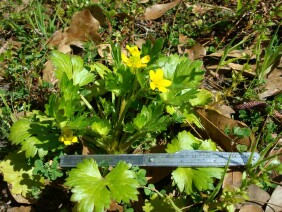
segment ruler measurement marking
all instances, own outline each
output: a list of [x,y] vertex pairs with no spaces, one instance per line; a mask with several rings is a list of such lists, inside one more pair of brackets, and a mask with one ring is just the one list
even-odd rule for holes
[[[140,154],[136,155],[128,155],[124,154],[118,155],[65,155],[61,157],[60,165],[63,167],[73,167],[84,159],[88,158],[92,158],[98,162],[106,161],[110,165],[114,165],[121,161],[125,161],[135,166],[158,166],[181,167],[225,167],[229,160],[229,166],[244,166],[248,161],[251,153],[241,153],[225,152],[203,151],[184,150],[173,154],[165,153]],[[253,153],[253,162],[257,161],[259,157],[258,153]]]

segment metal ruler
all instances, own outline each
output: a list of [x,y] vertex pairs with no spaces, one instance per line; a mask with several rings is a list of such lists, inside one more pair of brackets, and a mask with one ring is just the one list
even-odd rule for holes
[[120,161],[124,161],[133,165],[134,166],[143,166],[166,167],[225,167],[228,163],[228,166],[245,166],[252,154],[251,164],[257,162],[260,156],[258,153],[242,152],[244,153],[234,152],[221,152],[213,151],[191,150],[183,150],[173,154],[167,153],[138,154],[121,154],[79,155],[65,155],[61,156],[60,161],[60,167],[74,167],[80,162],[85,159],[89,158],[93,158],[96,162],[100,163],[104,162],[112,166],[116,165]]

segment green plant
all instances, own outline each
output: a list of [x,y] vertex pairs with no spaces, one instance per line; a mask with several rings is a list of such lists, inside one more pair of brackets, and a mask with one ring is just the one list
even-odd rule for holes
[[[114,64],[109,68],[98,62],[92,63],[85,67],[81,57],[66,55],[57,51],[53,51],[51,59],[56,69],[55,73],[58,80],[59,91],[50,95],[49,100],[44,112],[33,110],[25,117],[20,119],[13,124],[9,138],[12,144],[19,145],[20,150],[24,152],[26,157],[35,162],[35,166],[31,172],[36,176],[41,176],[49,180],[54,181],[63,174],[57,168],[58,163],[56,157],[63,153],[69,153],[70,146],[74,145],[79,153],[81,149],[79,143],[88,148],[93,148],[102,153],[131,153],[135,148],[148,146],[161,133],[167,131],[173,123],[190,122],[186,117],[190,117],[193,113],[193,107],[206,104],[211,100],[211,93],[198,87],[203,78],[204,73],[201,69],[201,62],[197,61],[193,62],[184,57],[180,57],[176,55],[166,56],[159,54],[162,47],[162,40],[158,39],[154,46],[149,42],[143,45],[142,52],[135,46],[127,46],[129,55],[121,54],[120,46],[112,44],[112,52]],[[86,199],[77,197],[76,188],[80,188],[82,181],[74,181],[70,180],[78,177],[79,171],[72,170],[66,184],[75,188],[73,200],[78,202],[78,208],[88,207],[87,198],[97,194],[84,194]],[[105,202],[94,210],[98,210],[108,206],[110,199],[128,202],[128,197],[119,199],[118,196],[112,196],[113,190],[108,191],[105,186],[101,194],[106,195]],[[143,171],[131,176],[136,185],[132,194],[137,192],[136,188],[145,184]],[[196,182],[196,187],[199,191],[212,188],[212,182],[209,178],[218,176],[219,172],[215,172],[201,185]],[[95,174],[98,171],[94,161],[84,162],[83,169],[92,169],[88,165],[95,168]],[[130,167],[123,163],[121,170],[117,167],[108,174],[115,173],[120,174]],[[183,183],[188,186],[186,190],[187,195],[192,192],[192,184]],[[203,147],[198,143],[198,148],[208,148],[207,144]],[[196,171],[200,176],[202,171]]]
[[50,37],[55,31],[56,29],[55,20],[56,22],[56,14],[51,20],[51,17],[46,15],[44,6],[43,5],[40,1],[36,1],[35,5],[35,10],[33,10],[26,14],[26,18],[28,23],[32,26],[33,30],[40,35],[45,37],[46,38]]
[[265,49],[263,53],[262,51],[262,47],[261,47],[263,39],[261,37],[257,43],[256,48],[256,53],[257,61],[256,68],[257,76],[259,81],[262,82],[270,71],[271,71],[273,66],[275,65],[276,61],[280,59],[282,54],[282,44],[279,44],[279,39],[277,36],[278,28],[276,32],[272,37],[268,45]]
[[58,157],[55,157],[54,160],[44,163],[40,160],[36,160],[34,164],[33,174],[36,175],[40,175],[49,180],[52,181],[56,180],[59,177],[63,176],[63,172],[62,171],[58,169]]

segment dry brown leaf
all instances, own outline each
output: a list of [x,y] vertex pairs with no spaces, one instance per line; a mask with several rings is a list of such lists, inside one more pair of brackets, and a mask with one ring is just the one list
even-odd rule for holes
[[251,199],[249,199],[252,203],[256,203],[260,205],[261,206],[265,204],[270,198],[270,195],[265,191],[263,189],[256,185],[253,184],[249,186],[248,190],[249,198]]
[[271,196],[271,197],[268,202],[268,206],[266,208],[265,212],[281,212],[282,210],[282,186],[278,185],[280,186],[277,186]]
[[67,34],[65,31],[64,33],[62,29],[58,29],[60,30],[55,31],[51,37],[47,40],[45,45],[47,44],[52,47],[54,46],[58,46],[62,41],[66,36],[67,38]]
[[116,201],[112,201],[110,205],[110,207],[107,211],[124,212],[122,211],[124,211],[123,206],[119,205]]
[[139,40],[138,38],[135,42],[135,45],[140,49],[143,47],[141,46],[147,42],[143,39],[141,37]]
[[98,30],[100,26],[100,24],[98,20],[93,17],[90,11],[88,9],[75,13],[72,17],[70,26],[66,31],[68,34],[69,39],[73,41],[74,40],[85,41],[90,39],[98,43],[101,39],[99,33],[98,35]]
[[260,99],[264,99],[266,98],[277,94],[281,92],[282,90],[282,69],[278,68],[276,68],[270,73],[266,80],[266,84],[263,85],[263,88],[266,90],[258,95]]
[[246,205],[242,207],[239,212],[263,212],[263,210],[260,206],[256,205]]
[[[271,150],[270,154],[269,155],[269,156],[278,155],[279,155],[277,159],[281,162],[279,163],[282,163],[282,147],[281,147],[277,150]],[[282,142],[282,138],[280,138],[278,142],[278,144],[281,140]]]
[[196,44],[192,47],[190,49],[186,49],[185,52],[186,53],[188,54],[188,58],[191,60],[194,60],[199,59],[206,55],[206,49],[200,44],[198,43]]
[[179,34],[179,43],[181,43],[177,46],[178,50],[179,55],[180,54],[184,54],[184,53],[188,54],[188,58],[191,60],[193,60],[201,58],[206,55],[206,49],[199,43],[197,43],[191,47],[187,48],[187,44],[189,40],[190,39],[186,36],[182,34]]
[[179,43],[182,44],[186,44],[189,40],[190,39],[186,36],[182,34],[179,34]]
[[141,4],[149,2],[149,0],[139,0],[138,4],[139,3],[141,3]]
[[203,109],[199,108],[196,110],[200,118],[201,122],[204,127],[206,132],[210,138],[222,148],[226,151],[236,151],[236,145],[239,144],[245,145],[249,147],[255,139],[253,134],[252,133],[249,137],[245,137],[241,139],[240,139],[233,135],[227,135],[226,136],[225,131],[227,128],[232,129],[235,127],[248,128],[248,126],[242,122],[240,122],[224,116],[217,112],[217,111],[209,109]]
[[176,0],[170,3],[164,4],[157,4],[150,7],[146,8],[145,12],[141,18],[141,19],[146,20],[154,20],[161,17],[163,15],[170,9],[171,9],[177,5],[182,1],[180,0]]
[[230,171],[229,170],[225,176],[224,175],[223,185],[222,183],[222,188],[239,188],[241,186],[242,180],[242,172],[240,171],[235,171],[231,170]]
[[0,54],[6,53],[5,52],[9,49],[17,49],[21,47],[22,43],[15,41],[14,41],[11,39],[7,40],[9,41],[5,41],[5,43],[1,46],[0,50]]
[[19,203],[26,204],[33,204],[37,202],[36,200],[32,199],[30,199],[26,198],[19,194],[12,194],[13,198]]
[[12,207],[7,209],[7,212],[28,212],[35,211],[35,209],[30,206],[22,206],[18,207]]
[[[246,55],[251,56],[251,59],[255,59],[255,56],[252,51],[253,50],[247,49],[243,50],[234,50],[230,51],[227,55],[227,57],[231,57],[240,59],[244,59]],[[206,56],[218,57],[222,57],[224,55],[224,51],[219,51],[214,53],[213,53],[209,55]]]
[[211,109],[215,110],[221,114],[229,118],[231,118],[231,114],[234,114],[235,112],[232,108],[226,105],[220,103],[220,102],[216,102],[211,105],[207,107],[209,108],[207,109]]
[[78,47],[83,49],[83,45],[85,41],[89,40],[93,40],[95,42],[100,42],[101,39],[99,33],[98,35],[98,30],[100,26],[100,25],[99,21],[94,18],[89,10],[85,10],[81,11],[74,14],[72,18],[70,26],[66,31],[58,30],[56,31],[46,43],[50,46],[57,46],[59,51],[65,53],[70,53],[72,50],[71,45],[74,45]]
[[101,26],[103,26],[107,24],[107,21],[106,16],[101,8],[101,7],[98,6],[98,5],[94,5],[89,8],[88,9],[93,17],[98,20]]
[[45,67],[42,72],[43,72],[42,80],[43,78],[43,80],[52,84],[55,84],[56,80],[56,78],[54,72],[54,67],[51,61],[49,59],[44,65]]
[[95,154],[95,151],[85,144],[85,143],[82,139],[82,155],[86,155]]
[[193,6],[192,13],[194,13],[196,15],[200,15],[204,14],[209,10],[211,10],[211,8],[205,7],[201,5],[193,5],[192,8]]
[[254,77],[256,75],[255,70],[255,65],[249,65],[249,69],[247,69],[242,65],[233,63],[229,63],[229,64],[224,66],[220,66],[219,69],[218,68],[218,65],[211,65],[206,67],[206,69],[213,71],[216,70],[218,69],[218,71],[219,74],[230,73],[230,71],[234,70],[239,71],[243,71],[243,75],[246,76]]
[[101,45],[97,45],[98,53],[100,56],[100,57],[105,59],[111,61],[113,60],[112,56],[111,52],[112,53],[111,45],[109,44],[99,44]]

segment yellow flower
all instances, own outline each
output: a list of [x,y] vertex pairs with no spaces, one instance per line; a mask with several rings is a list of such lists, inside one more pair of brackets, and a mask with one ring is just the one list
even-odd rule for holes
[[59,136],[59,141],[63,142],[66,145],[71,145],[72,143],[76,143],[78,142],[78,138],[75,136],[73,136],[73,131],[69,129],[63,129],[60,138]]
[[150,70],[150,74],[149,72],[151,82],[150,83],[150,88],[153,90],[157,89],[162,92],[166,92],[167,90],[166,86],[167,87],[169,86],[173,83],[171,81],[163,78],[164,73],[162,69],[157,69],[155,73],[153,70]]
[[122,60],[127,66],[135,68],[143,68],[147,66],[147,64],[150,60],[150,56],[148,55],[145,56],[141,58],[140,57],[141,54],[137,46],[133,46],[131,47],[127,45],[126,47],[129,52],[131,56],[129,58],[124,54],[121,55]]

